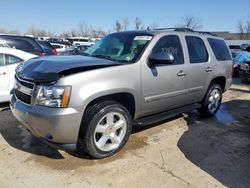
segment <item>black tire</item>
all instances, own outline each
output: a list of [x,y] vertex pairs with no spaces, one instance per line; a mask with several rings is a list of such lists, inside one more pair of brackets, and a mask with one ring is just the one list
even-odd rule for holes
[[[200,114],[201,116],[205,117],[209,117],[215,115],[219,108],[221,104],[222,96],[222,90],[220,85],[219,84],[211,83],[205,96],[205,97],[201,103],[201,107],[198,109],[197,110]],[[216,90],[220,96],[219,100],[218,101],[218,105],[214,106],[213,110],[209,109],[210,102],[209,99],[211,96],[212,92],[214,92]]]
[[[88,108],[84,114],[80,130],[79,135],[77,146],[79,151],[83,150],[92,157],[95,158],[99,159],[108,157],[113,155],[119,151],[126,143],[131,133],[132,129],[132,121],[131,116],[129,112],[125,107],[118,103],[113,101],[105,101],[93,105]],[[97,133],[95,131],[98,124],[108,113],[117,113],[121,115],[124,119],[126,122],[126,129],[124,137],[121,142],[118,146],[118,147],[109,151],[103,151],[98,148],[96,144],[96,135]]]

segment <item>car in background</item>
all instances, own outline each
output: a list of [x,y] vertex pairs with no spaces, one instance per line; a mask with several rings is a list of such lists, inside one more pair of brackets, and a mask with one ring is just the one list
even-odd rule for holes
[[30,53],[40,56],[42,56],[46,55],[46,54],[43,49],[40,45],[36,40],[34,37],[24,36],[12,35],[4,34],[0,34],[0,40],[1,42],[6,44],[11,48],[19,49],[20,50]]
[[59,54],[61,55],[84,55],[85,51],[86,50],[90,47],[86,45],[79,45],[77,46],[73,46],[68,48],[64,51]]
[[249,60],[241,64],[240,65],[239,72],[239,76],[241,80],[241,82],[250,82],[250,60]]
[[72,38],[68,38],[66,39],[70,41],[72,45],[80,45],[91,46],[96,43],[94,42],[89,38],[91,37],[70,37]]
[[229,48],[232,55],[232,58],[235,58],[238,52],[240,52],[242,49],[240,45],[229,45]]
[[15,74],[15,70],[19,63],[37,57],[36,55],[25,52],[20,50],[9,48],[0,47],[0,78],[1,82],[0,93],[0,103],[9,101],[10,97],[10,92],[11,90],[14,86]]
[[48,41],[50,43],[54,43],[61,44],[69,46],[73,44],[70,43],[70,41],[60,38],[49,38],[45,40]]
[[44,51],[45,55],[58,55],[58,52],[57,51],[49,42],[41,40],[37,40],[37,41],[40,45]]
[[246,50],[249,46],[250,48],[250,44],[241,44],[241,49],[244,50]]
[[66,45],[57,43],[50,43],[51,45],[52,46],[56,49],[58,53],[64,52],[66,49]]

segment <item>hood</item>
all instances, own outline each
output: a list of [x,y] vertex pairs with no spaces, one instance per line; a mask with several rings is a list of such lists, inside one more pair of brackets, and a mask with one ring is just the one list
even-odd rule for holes
[[109,60],[92,57],[82,56],[49,56],[45,57],[41,57],[32,59],[25,62],[22,66],[17,68],[16,71],[17,76],[24,79],[34,81],[35,83],[42,82],[52,82],[57,80],[62,76],[72,74],[78,72],[82,72],[87,70],[91,70],[99,68],[113,66],[122,65],[122,63],[111,61]]

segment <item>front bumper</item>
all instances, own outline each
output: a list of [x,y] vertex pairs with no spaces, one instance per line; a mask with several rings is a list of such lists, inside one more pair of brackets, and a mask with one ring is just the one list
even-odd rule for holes
[[40,106],[29,106],[24,104],[15,98],[14,94],[11,99],[10,106],[12,112],[15,118],[23,125],[33,134],[37,137],[39,137],[51,142],[62,144],[74,144],[77,142],[79,130],[80,128],[82,115],[76,110],[72,108],[52,108]]

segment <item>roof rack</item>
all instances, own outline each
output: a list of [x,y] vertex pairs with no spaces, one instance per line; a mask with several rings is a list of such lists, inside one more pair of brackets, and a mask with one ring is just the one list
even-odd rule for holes
[[192,32],[196,33],[209,35],[216,36],[218,36],[214,34],[206,31],[197,31],[187,28],[157,28],[152,30],[161,31],[167,30],[170,31],[185,32]]

